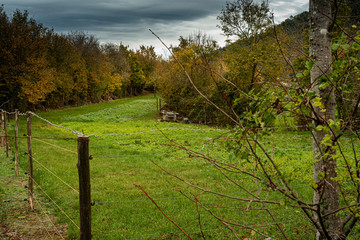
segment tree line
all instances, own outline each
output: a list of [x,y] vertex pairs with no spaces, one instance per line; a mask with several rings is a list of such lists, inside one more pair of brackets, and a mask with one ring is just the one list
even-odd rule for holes
[[132,50],[122,44],[102,44],[92,35],[77,31],[66,34],[59,34],[30,18],[28,12],[17,10],[9,17],[4,10],[4,6],[0,6],[0,40],[1,44],[0,51],[0,100],[2,104],[6,103],[6,108],[13,109],[17,108],[23,110],[31,109],[58,108],[67,105],[76,105],[94,103],[105,100],[142,94],[143,89],[154,90],[154,70],[158,58],[152,46],[142,46],[137,50]]

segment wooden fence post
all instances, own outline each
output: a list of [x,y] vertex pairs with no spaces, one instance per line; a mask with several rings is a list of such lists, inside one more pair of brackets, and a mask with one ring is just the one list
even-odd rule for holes
[[6,157],[9,157],[9,143],[8,139],[7,124],[7,115],[5,111],[3,111],[3,116],[4,122],[3,120],[4,128],[4,136],[6,151]]
[[79,192],[80,214],[80,240],[87,240],[91,239],[91,196],[90,177],[89,154],[89,136],[78,136],[78,161],[77,165],[79,178]]
[[19,114],[18,116],[19,112],[17,108],[15,111],[15,169],[14,167],[15,171],[15,176],[18,176],[19,174],[18,168],[19,162],[18,144],[18,128]]
[[33,157],[32,148],[31,129],[32,115],[28,111],[27,116],[28,114],[27,123],[27,138],[28,148],[29,166],[29,173],[28,171],[29,178],[28,185],[29,195],[29,199],[30,210],[33,211],[34,209],[33,190]]

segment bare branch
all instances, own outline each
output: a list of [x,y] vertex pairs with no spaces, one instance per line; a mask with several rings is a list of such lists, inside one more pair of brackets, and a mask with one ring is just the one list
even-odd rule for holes
[[180,230],[190,239],[192,239],[184,230],[171,219],[168,217],[156,203],[143,188],[139,185],[134,184],[134,186],[140,189],[153,203],[164,216],[173,224]]

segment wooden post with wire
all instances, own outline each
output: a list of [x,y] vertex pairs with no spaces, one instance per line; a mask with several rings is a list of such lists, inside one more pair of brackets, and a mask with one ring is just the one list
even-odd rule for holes
[[19,160],[18,143],[18,128],[19,116],[19,112],[17,108],[15,111],[15,168],[14,166],[15,172],[15,176],[18,176],[19,174],[18,166],[19,164]]
[[4,136],[6,151],[6,157],[9,157],[9,142],[8,138],[7,125],[7,115],[5,111],[3,111],[4,123]]
[[78,161],[77,165],[79,178],[79,192],[80,214],[80,240],[87,240],[91,239],[91,197],[90,176],[89,153],[89,136],[78,136]]
[[30,210],[33,211],[34,209],[33,188],[33,160],[32,145],[31,132],[31,128],[32,116],[30,112],[28,112],[27,115],[28,115],[27,122],[27,135],[28,151],[29,167],[28,176],[29,174],[28,189],[29,193],[29,197],[28,202],[29,200]]

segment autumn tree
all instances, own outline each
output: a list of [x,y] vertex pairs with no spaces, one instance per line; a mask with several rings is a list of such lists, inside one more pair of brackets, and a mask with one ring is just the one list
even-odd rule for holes
[[80,50],[71,44],[68,40],[65,35],[60,35],[51,33],[48,37],[48,49],[49,55],[48,59],[51,68],[55,69],[54,77],[53,81],[57,89],[47,96],[46,106],[57,107],[63,106],[69,104],[73,104],[81,102],[82,100],[86,98],[88,85],[87,84],[87,73],[85,61],[82,57]]
[[[217,63],[220,58],[220,52],[217,43],[204,33],[198,32],[185,37],[180,36],[178,46],[172,46],[173,56],[168,63],[168,67],[161,75],[157,82],[160,93],[167,103],[169,108],[180,112],[189,117],[194,121],[205,122],[204,118],[207,113],[207,119],[211,119],[213,123],[218,122],[217,116],[211,114],[214,112],[211,106],[207,106],[204,101],[193,88],[192,84],[188,80],[182,69],[184,68],[192,78],[195,85],[207,94],[209,98],[216,97],[217,87],[216,83],[220,80],[214,75],[206,69],[212,68],[221,71],[221,66],[217,67]],[[181,62],[181,68],[176,62],[175,58]],[[222,102],[224,99],[217,99]]]
[[81,55],[85,62],[87,71],[87,94],[85,100],[89,100],[92,102],[97,102],[105,97],[108,98],[110,94],[120,88],[122,79],[120,74],[116,70],[116,66],[113,65],[108,57],[102,52],[99,41],[92,35],[87,34],[83,32],[71,32],[67,37],[72,44],[81,52]]
[[144,88],[154,91],[155,90],[155,86],[156,76],[154,75],[156,64],[157,66],[157,61],[159,60],[157,55],[156,55],[154,46],[146,46],[142,45],[136,50],[135,54],[143,72],[145,79],[145,84]]
[[139,60],[133,52],[131,52],[130,55],[129,59],[130,65],[130,78],[129,76],[130,83],[129,87],[130,93],[133,97],[134,96],[141,94],[144,88],[145,84],[145,76],[140,64]]
[[252,0],[236,0],[232,2],[226,2],[226,6],[221,12],[217,19],[220,21],[220,27],[226,36],[231,37],[235,37],[236,42],[231,45],[229,61],[233,76],[228,79],[235,81],[238,86],[245,85],[244,91],[245,89],[251,90],[258,79],[261,71],[262,65],[266,60],[266,50],[262,48],[269,46],[267,42],[262,40],[262,38],[266,38],[266,32],[271,24],[271,13],[269,8],[268,1],[263,1],[259,3],[255,2]]
[[54,69],[50,68],[47,60],[46,39],[46,34],[48,30],[34,20],[28,17],[28,12],[15,11],[11,19],[5,13],[2,5],[0,8],[0,38],[1,44],[0,53],[2,61],[0,63],[0,72],[1,98],[4,102],[9,100],[12,106],[22,109],[26,108],[28,103],[33,105],[45,100],[47,95],[55,89],[53,82],[53,77]]
[[119,89],[118,86],[112,94],[116,97],[122,97],[129,96],[131,92],[128,92],[130,83],[130,76],[131,72],[130,65],[130,51],[126,45],[120,44],[118,45],[110,43],[108,44],[102,45],[102,50],[103,52],[114,67],[114,71],[121,76],[121,84]]

